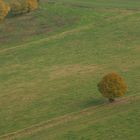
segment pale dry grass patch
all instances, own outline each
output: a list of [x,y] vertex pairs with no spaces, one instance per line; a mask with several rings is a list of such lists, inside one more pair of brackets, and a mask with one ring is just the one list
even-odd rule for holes
[[135,46],[135,51],[140,52],[140,46]]
[[96,71],[97,70],[97,66],[93,64],[88,65],[78,64],[75,64],[71,65],[57,66],[53,66],[51,69],[51,73],[50,71],[49,78],[52,80],[62,78],[74,75],[79,75],[77,74],[82,75],[92,73]]

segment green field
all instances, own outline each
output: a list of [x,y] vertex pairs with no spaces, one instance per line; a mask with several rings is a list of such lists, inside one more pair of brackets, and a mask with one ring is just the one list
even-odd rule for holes
[[[41,0],[39,10],[25,15],[6,18],[0,25],[0,140],[140,140],[140,134],[139,132],[140,128],[140,0]],[[97,84],[104,75],[112,71],[116,71],[123,76],[127,83],[129,88],[127,94],[121,99],[117,99],[116,103],[109,104],[107,100],[103,98],[97,89]]]

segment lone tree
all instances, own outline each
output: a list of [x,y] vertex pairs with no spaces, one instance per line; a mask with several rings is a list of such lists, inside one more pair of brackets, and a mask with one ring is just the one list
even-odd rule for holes
[[123,96],[126,92],[127,90],[127,86],[125,82],[121,76],[114,72],[112,73],[110,73],[103,77],[103,78],[98,84],[98,88],[101,93],[104,97],[108,98],[110,102],[114,102],[115,100],[115,98]]

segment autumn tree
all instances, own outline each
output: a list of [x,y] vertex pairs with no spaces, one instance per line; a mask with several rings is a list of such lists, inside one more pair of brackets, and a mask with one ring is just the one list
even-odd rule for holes
[[0,0],[0,22],[2,20],[7,16],[10,9],[9,5],[2,0]]
[[28,10],[27,6],[26,6],[25,2],[24,2],[20,0],[13,0],[10,2],[11,12],[13,15],[19,15],[27,12]]
[[38,7],[38,1],[36,0],[26,0],[27,2],[29,12],[30,11],[36,10]]
[[12,0],[11,4],[10,2],[11,9],[11,13],[14,15],[18,15],[30,12],[37,9],[38,8],[38,4],[37,0]]
[[127,86],[125,82],[121,76],[114,72],[112,73],[110,73],[103,77],[103,78],[98,84],[98,88],[101,93],[104,97],[108,98],[110,102],[116,101],[115,100],[115,98],[123,96],[126,92],[127,90]]

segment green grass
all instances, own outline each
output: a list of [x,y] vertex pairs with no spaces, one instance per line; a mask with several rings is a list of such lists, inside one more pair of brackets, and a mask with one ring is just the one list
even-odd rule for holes
[[26,139],[33,140],[31,139],[36,140],[40,139],[45,140],[46,138],[49,140],[59,140],[57,139],[64,140],[90,140],[95,139],[100,140],[104,139],[109,140],[115,139],[114,140],[122,139],[135,140],[139,138],[140,136],[137,130],[139,129],[139,126],[138,122],[140,113],[139,110],[139,100],[137,101],[133,101],[129,104],[124,102],[123,103],[112,106],[107,105],[100,108],[94,109],[87,112],[82,115],[77,119],[71,118],[71,120],[63,123],[56,126],[53,126],[53,128],[45,129],[34,134],[30,136],[26,136],[21,140],[28,140]]
[[[41,1],[40,9],[32,13],[12,18],[7,18],[4,22],[0,24],[0,135],[9,135],[5,138],[0,136],[0,139],[11,139],[12,136],[9,133],[15,132],[14,139],[33,140],[93,140],[126,140],[137,140],[140,138],[139,131],[140,113],[139,109],[140,105],[139,101],[140,81],[139,77],[140,73],[140,54],[140,37],[140,15],[139,6],[140,2],[137,0],[129,1],[131,0],[87,0],[86,2],[83,0],[58,0],[53,2]],[[112,105],[108,105],[105,99],[103,99],[97,89],[97,84],[103,75],[112,71],[116,71],[122,75],[127,82],[129,89],[123,102]],[[58,121],[64,114],[69,118],[68,121],[62,120]],[[88,113],[79,113],[93,107]],[[76,120],[73,116],[79,116]],[[131,99],[134,94],[135,99]],[[56,118],[56,122],[52,120]],[[46,127],[52,125],[52,127]]]

